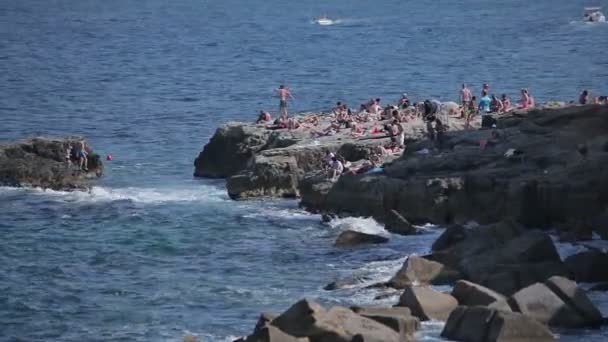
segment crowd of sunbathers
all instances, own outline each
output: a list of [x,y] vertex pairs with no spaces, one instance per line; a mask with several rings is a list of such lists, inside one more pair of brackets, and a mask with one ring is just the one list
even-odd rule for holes
[[[443,102],[433,99],[412,103],[407,94],[403,94],[396,104],[390,104],[383,107],[380,98],[372,99],[360,105],[358,111],[351,110],[345,103],[337,102],[335,106],[325,118],[329,118],[329,124],[323,128],[319,127],[322,120],[321,114],[314,114],[298,117],[289,117],[287,113],[287,101],[294,98],[283,84],[278,90],[280,101],[280,116],[273,121],[269,112],[261,111],[256,123],[264,126],[269,129],[308,130],[313,138],[329,136],[345,133],[356,139],[365,136],[387,136],[391,138],[389,142],[377,147],[368,163],[356,165],[346,165],[334,156],[327,163],[331,170],[341,173],[354,173],[365,172],[378,167],[386,156],[400,154],[405,148],[405,132],[403,124],[413,120],[421,120],[426,123],[428,137],[440,147],[443,139],[443,133],[447,130],[450,118],[464,120],[464,128],[471,128],[473,120],[480,119],[483,127],[487,120],[491,126],[494,121],[493,116],[516,109],[529,109],[535,107],[535,99],[527,89],[521,89],[519,102],[513,103],[507,95],[503,94],[499,97],[491,93],[489,85],[484,82],[479,100],[464,83],[459,94],[459,104],[451,101]],[[601,96],[590,99],[589,91],[583,90],[578,99],[578,104],[587,104],[591,103],[608,104],[607,96]]]

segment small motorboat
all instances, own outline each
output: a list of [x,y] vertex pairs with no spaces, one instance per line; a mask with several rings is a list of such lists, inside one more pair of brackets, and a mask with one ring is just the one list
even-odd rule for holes
[[334,24],[334,21],[328,18],[326,17],[328,16],[323,16],[316,19],[315,18],[315,23],[322,26],[328,26]]
[[585,8],[584,9],[584,21],[589,22],[606,22],[606,18],[604,14],[601,11],[601,7],[587,7]]

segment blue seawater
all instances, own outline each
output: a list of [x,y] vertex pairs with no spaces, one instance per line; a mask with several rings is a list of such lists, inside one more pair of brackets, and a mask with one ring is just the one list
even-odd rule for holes
[[[585,24],[579,20],[586,2],[565,0],[460,1],[334,0],[322,1],[162,0],[7,0],[0,2],[0,137],[1,143],[33,136],[85,135],[100,154],[113,154],[114,160],[106,164],[107,175],[87,194],[0,187],[0,341],[177,341],[190,332],[207,341],[225,341],[250,331],[260,311],[278,312],[305,295],[329,304],[374,303],[375,291],[361,288],[391,276],[408,253],[424,253],[441,230],[429,227],[429,233],[414,237],[393,237],[387,246],[340,251],[331,245],[341,228],[350,225],[365,231],[387,234],[372,219],[342,219],[324,227],[318,217],[299,210],[296,201],[268,200],[233,202],[226,197],[223,181],[192,179],[193,161],[217,126],[229,120],[253,120],[260,109],[278,110],[273,91],[280,82],[290,86],[295,97],[291,109],[296,111],[328,109],[338,99],[354,107],[373,96],[394,102],[403,91],[416,100],[431,96],[455,100],[461,82],[468,82],[477,93],[482,82],[489,82],[492,90],[516,97],[518,88],[527,87],[538,100],[574,100],[583,88],[595,94],[608,94],[607,24]],[[605,331],[577,331],[560,334],[564,340],[602,340],[608,336]],[[333,292],[322,291],[324,285],[336,279],[354,276],[361,280],[354,287]],[[425,340],[437,339],[442,324],[428,323],[419,336]],[[333,26],[317,26],[311,19],[326,14],[337,21]],[[599,294],[597,298],[605,310],[608,301]]]

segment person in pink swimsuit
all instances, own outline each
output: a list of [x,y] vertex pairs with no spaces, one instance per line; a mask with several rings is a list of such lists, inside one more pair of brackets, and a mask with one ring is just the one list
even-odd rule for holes
[[525,109],[529,108],[530,104],[530,97],[527,89],[523,88],[522,90],[521,88],[521,94],[520,107],[518,108]]

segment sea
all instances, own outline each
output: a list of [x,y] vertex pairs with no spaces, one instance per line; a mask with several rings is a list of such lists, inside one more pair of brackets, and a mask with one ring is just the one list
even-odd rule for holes
[[[343,218],[321,225],[320,217],[301,210],[296,200],[263,199],[237,202],[228,199],[223,180],[193,178],[193,161],[219,125],[229,121],[253,121],[261,109],[276,115],[278,104],[274,89],[285,83],[292,92],[291,112],[328,110],[338,100],[355,107],[371,98],[381,98],[383,104],[394,102],[405,92],[414,102],[428,98],[456,100],[463,81],[477,94],[483,83],[489,83],[491,93],[505,93],[517,101],[520,88],[527,88],[538,102],[575,100],[584,88],[594,96],[608,95],[608,24],[582,22],[583,6],[608,5],[606,0],[467,1],[347,0],[252,1],[248,0],[0,0],[0,144],[36,136],[83,135],[99,155],[114,157],[105,163],[105,175],[87,192],[68,192],[0,186],[0,341],[178,341],[191,334],[203,341],[229,341],[252,331],[260,312],[280,313],[300,298],[312,298],[326,305],[391,305],[398,295],[365,287],[390,278],[408,255],[427,253],[443,227],[423,225],[424,234],[408,237],[391,235],[371,218]],[[389,236],[389,244],[343,250],[332,246],[337,234],[347,228]],[[608,329],[559,331],[560,341],[602,341],[608,339]],[[422,341],[440,340],[441,322],[425,322],[417,338]],[[608,295],[593,291],[592,299],[608,316]],[[325,292],[325,284],[346,278],[347,287]],[[586,247],[560,244],[560,253],[573,253]],[[334,24],[320,27],[313,19],[326,14]]]

